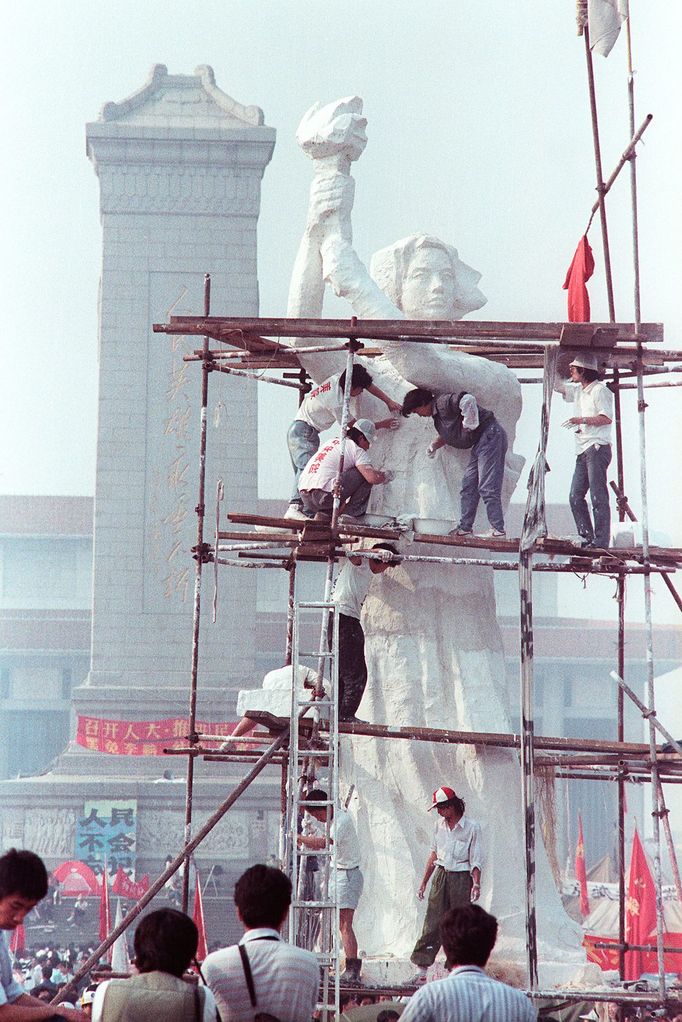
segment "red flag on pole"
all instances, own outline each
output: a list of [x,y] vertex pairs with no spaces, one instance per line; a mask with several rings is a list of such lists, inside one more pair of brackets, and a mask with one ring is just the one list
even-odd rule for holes
[[12,954],[17,955],[26,949],[25,929],[23,924],[20,924],[12,931],[9,943],[9,949]]
[[[99,938],[101,941],[105,940],[111,930],[110,903],[109,898],[108,875],[108,866],[105,858],[102,874],[99,919]],[[111,949],[109,949],[105,956],[107,961],[111,962]]]
[[208,955],[206,936],[202,896],[200,882],[199,870],[195,869],[196,880],[193,913],[193,919],[198,931],[198,943],[196,955],[196,959],[201,963]]
[[585,234],[579,242],[570,265],[562,288],[568,291],[568,308],[567,317],[569,322],[588,322],[590,318],[590,303],[586,283],[593,274],[595,265],[591,247]]
[[579,883],[580,895],[580,911],[582,916],[585,917],[589,914],[589,902],[586,871],[584,843],[582,819],[580,813],[578,816],[578,838],[575,855],[575,874]]
[[[633,944],[646,944],[656,926],[656,893],[653,879],[643,847],[636,829],[635,829],[632,846],[626,907],[625,930],[626,942]],[[640,951],[630,951],[625,954],[625,980],[638,980],[644,969],[644,954]]]

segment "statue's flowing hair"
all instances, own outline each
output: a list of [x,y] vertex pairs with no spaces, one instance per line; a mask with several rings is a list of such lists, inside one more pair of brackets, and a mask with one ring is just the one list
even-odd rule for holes
[[434,236],[416,234],[403,239],[375,253],[371,260],[370,271],[372,277],[381,289],[401,311],[403,283],[410,264],[418,251],[425,248],[434,248],[445,252],[450,259],[456,280],[455,305],[453,319],[459,319],[468,313],[479,309],[486,303],[487,299],[477,286],[481,278],[481,274],[459,259],[457,250]]

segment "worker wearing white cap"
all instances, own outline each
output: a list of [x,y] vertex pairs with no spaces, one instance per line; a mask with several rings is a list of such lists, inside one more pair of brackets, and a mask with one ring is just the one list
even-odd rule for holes
[[[373,485],[389,482],[393,477],[393,472],[377,470],[372,466],[368,451],[376,433],[376,426],[371,420],[360,418],[348,429],[344,455],[343,470],[341,474],[341,510],[351,517],[356,519],[365,513]],[[333,487],[339,471],[341,452],[341,438],[335,438],[319,450],[308,462],[299,479],[299,489],[305,513],[320,520],[330,519],[333,502]]]
[[423,900],[428,881],[435,872],[429,893],[426,914],[421,934],[415,945],[410,959],[419,969],[412,981],[418,984],[425,981],[427,969],[434,962],[441,945],[439,926],[442,916],[450,909],[477,901],[480,896],[482,857],[480,824],[465,816],[465,803],[451,787],[442,786],[434,792],[429,810],[436,809],[438,816],[431,847],[418,893],[419,900]]
[[[599,380],[599,369],[596,356],[590,352],[575,357],[569,365],[570,382],[560,382],[556,387],[566,401],[574,401],[574,415],[563,423],[564,427],[573,429],[575,433],[577,458],[569,498],[570,505],[582,546],[608,549],[610,541],[610,506],[607,482],[607,470],[611,460],[611,425],[613,417],[613,396],[605,384]],[[589,489],[591,499],[592,519],[585,499]]]

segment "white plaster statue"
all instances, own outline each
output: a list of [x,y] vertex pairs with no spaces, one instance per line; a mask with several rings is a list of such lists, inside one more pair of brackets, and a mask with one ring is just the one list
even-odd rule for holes
[[[422,908],[415,895],[431,839],[431,792],[442,784],[454,787],[467,804],[467,812],[482,823],[485,848],[481,903],[501,919],[497,956],[523,958],[525,889],[518,757],[509,751],[357,737],[343,744],[342,779],[357,786],[365,888],[356,919],[360,947],[369,954],[408,957],[419,931]],[[491,569],[406,564],[373,582],[363,613],[369,681],[359,716],[372,722],[505,733],[510,730],[501,635],[497,622]],[[308,216],[292,277],[288,315],[320,317],[325,283],[350,302],[358,318],[457,320],[487,301],[477,286],[481,275],[461,261],[455,249],[430,235],[413,235],[375,254],[369,274],[352,247],[351,215],[354,193],[350,164],[362,154],[366,141],[361,99],[355,97],[322,107],[315,105],[303,119],[296,138],[315,166]],[[437,345],[385,342],[383,358],[364,361],[382,390],[397,401],[415,385],[441,393],[470,390],[484,407],[492,409],[509,437],[502,505],[506,508],[525,460],[511,450],[522,405],[520,384],[506,366]],[[394,481],[373,489],[369,510],[458,521],[460,482],[470,452],[444,447],[433,460],[425,452],[435,434],[430,420],[411,418],[376,439],[376,466],[394,469]],[[542,848],[538,848],[538,926],[541,956],[580,962],[578,929],[563,912]],[[300,359],[314,380],[320,381],[338,369],[344,356],[317,354]],[[375,399],[365,394],[360,414],[376,418]],[[433,553],[433,547],[412,545],[408,552]]]

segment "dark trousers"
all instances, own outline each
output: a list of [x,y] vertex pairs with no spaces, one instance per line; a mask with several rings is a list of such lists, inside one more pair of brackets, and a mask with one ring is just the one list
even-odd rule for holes
[[501,495],[504,478],[505,460],[508,443],[506,432],[494,418],[472,449],[470,459],[462,478],[460,498],[460,529],[472,530],[480,498],[483,500],[489,522],[492,528],[501,532],[505,531]]
[[425,968],[433,964],[441,946],[440,929],[440,922],[444,913],[455,907],[468,905],[471,899],[472,879],[469,872],[449,872],[437,865],[430,887],[426,914],[421,935],[417,941],[411,956],[411,961],[416,965]]
[[[360,621],[356,618],[339,613],[338,681],[338,706],[340,719],[344,719],[355,715],[359,706],[366,687],[368,675],[364,651],[365,636]],[[330,650],[332,641],[332,621],[329,622],[328,639]]]
[[[607,470],[611,460],[611,444],[601,444],[592,446],[577,457],[569,498],[570,505],[579,535],[586,543],[602,548],[608,548],[610,543],[610,506],[607,482]],[[589,488],[594,521],[593,525],[585,498]]]
[[[371,492],[371,485],[362,475],[357,468],[353,467],[341,473],[341,511],[355,517],[359,517],[365,513]],[[304,509],[308,512],[327,511],[331,513],[333,502],[333,496],[331,492],[319,489],[299,491]]]

